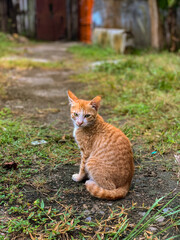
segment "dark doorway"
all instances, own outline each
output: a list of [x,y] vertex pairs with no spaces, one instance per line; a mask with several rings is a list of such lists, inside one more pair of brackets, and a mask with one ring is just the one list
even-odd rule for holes
[[66,37],[66,0],[36,0],[36,17],[37,21],[36,24],[37,31],[36,29],[37,35],[37,39],[44,40],[52,41],[62,39]]

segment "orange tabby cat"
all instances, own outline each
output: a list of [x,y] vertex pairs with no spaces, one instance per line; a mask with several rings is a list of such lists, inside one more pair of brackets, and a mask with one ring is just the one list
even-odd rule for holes
[[133,156],[129,139],[124,134],[122,131],[107,123],[103,119],[97,112],[100,106],[101,97],[97,96],[93,100],[89,101],[79,99],[70,91],[68,91],[68,95],[71,108],[71,118],[74,124],[74,137],[81,151],[81,161],[79,173],[72,176],[72,179],[77,182],[81,181],[88,177],[88,179],[85,184],[87,189],[90,193],[92,195],[99,198],[113,200],[125,197],[129,190],[134,171],[134,167]]

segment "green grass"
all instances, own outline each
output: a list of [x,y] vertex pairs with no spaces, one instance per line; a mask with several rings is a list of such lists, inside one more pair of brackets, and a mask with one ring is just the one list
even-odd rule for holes
[[[170,212],[163,213],[163,209],[167,207],[177,196],[168,201],[164,206],[159,209],[161,199],[157,200],[149,209],[144,217],[134,227],[134,231],[130,226],[130,221],[126,212],[132,210],[121,207],[113,211],[104,218],[94,221],[86,222],[83,214],[73,210],[72,206],[63,206],[56,193],[53,198],[44,192],[44,200],[38,198],[32,202],[26,198],[26,193],[22,190],[25,185],[31,183],[35,189],[43,193],[48,178],[44,178],[40,175],[47,166],[50,171],[56,169],[57,166],[68,163],[73,163],[75,159],[80,157],[79,152],[73,141],[69,135],[65,135],[60,131],[51,126],[47,127],[36,125],[30,121],[26,121],[20,118],[15,119],[8,108],[5,108],[0,111],[0,129],[1,133],[0,142],[0,153],[1,165],[0,172],[1,178],[0,183],[0,204],[3,208],[6,214],[1,217],[0,229],[2,234],[5,234],[7,240],[20,236],[26,238],[37,239],[41,236],[44,239],[90,239],[93,237],[96,239],[133,239],[131,235],[135,237],[140,236],[149,236],[148,227],[152,225],[155,221],[157,216],[162,215],[171,221],[171,227],[179,225],[178,214],[179,212],[178,207],[172,208]],[[14,161],[18,164],[18,170],[7,170],[1,167],[6,163]],[[35,146],[31,144],[32,141],[44,139],[48,143]],[[0,239],[4,239],[4,235],[0,235]],[[158,235],[162,234],[160,230]],[[152,240],[154,235],[151,234]],[[132,205],[132,209],[136,208]]]
[[[145,214],[141,219],[136,225],[130,233],[123,239],[126,240],[130,240],[140,235],[144,232],[145,234],[143,235],[147,238],[145,239],[154,239],[161,234],[167,230],[167,229],[172,227],[176,225],[176,226],[180,226],[179,214],[180,212],[179,205],[174,208],[167,208],[173,201],[174,199],[178,197],[180,193],[176,194],[178,195],[172,196],[171,200],[167,201],[168,202],[158,209],[152,214],[151,213],[156,207],[160,206],[160,202],[165,198],[165,196],[162,197],[156,200],[154,203]],[[158,232],[156,234],[152,234],[152,233],[147,231],[147,233],[145,230],[156,222],[159,217],[170,217],[171,219],[170,224],[162,229]],[[177,236],[172,238],[172,239],[176,238],[180,235]],[[173,193],[171,193],[166,196],[166,197],[169,195]]]
[[[92,71],[81,74],[77,76],[78,81],[80,80],[87,85],[81,97],[85,96],[92,99],[95,95],[102,95],[102,104],[106,109],[106,113],[110,116],[109,121],[119,127],[119,123],[122,119],[124,123],[121,127],[123,131],[127,134],[129,138],[135,142],[143,143],[145,149],[150,151],[155,149],[161,154],[178,151],[180,142],[180,91],[180,79],[179,56],[168,52],[156,53],[150,53],[142,52],[142,54],[134,55],[119,55],[119,62],[115,64],[113,63],[105,63],[97,67]],[[88,53],[90,56],[90,45],[88,48]],[[92,57],[94,52],[94,47],[92,47]],[[82,56],[80,52],[78,56]],[[95,56],[93,60],[97,60]]]
[[4,69],[27,69],[31,68],[48,69],[61,69],[64,65],[63,63],[59,61],[53,62],[47,61],[49,62],[41,62],[26,58],[16,59],[11,60],[2,58],[0,60],[0,67]]
[[[1,120],[0,121],[1,136],[0,141],[1,146],[0,157],[2,159],[5,161],[9,161],[16,160],[20,167],[28,167],[33,161],[31,156],[35,154],[38,160],[35,164],[48,164],[53,167],[54,165],[54,157],[57,163],[55,164],[62,163],[73,162],[72,159],[76,158],[75,149],[78,149],[75,145],[74,141],[68,134],[66,135],[60,131],[50,126],[45,128],[44,126],[33,126],[33,123],[23,123],[22,118],[14,120],[11,117],[10,110],[5,108],[0,113]],[[48,144],[36,145],[32,145],[31,142],[44,139]]]
[[[144,217],[138,222],[132,223],[128,215],[136,206],[129,209],[122,207],[112,211],[104,218],[86,222],[82,213],[73,210],[71,206],[61,205],[60,198],[61,188],[52,196],[45,192],[49,178],[43,175],[45,169],[54,170],[59,166],[73,163],[80,158],[78,149],[70,135],[50,125],[46,126],[30,121],[25,120],[21,117],[15,117],[7,107],[0,111],[0,158],[1,162],[0,169],[0,204],[4,212],[0,221],[0,239],[22,238],[27,239],[97,239],[132,239],[140,237],[157,240],[168,231],[168,227],[177,228],[179,224],[179,206],[176,200],[178,196],[170,195],[165,198],[157,199],[153,205],[149,207]],[[160,54],[143,52],[136,55],[117,55],[112,50],[102,49],[96,46],[74,46],[70,51],[75,53],[77,59],[93,61],[119,58],[120,62],[116,64],[106,63],[92,71],[77,75],[78,80],[85,82],[87,86],[81,95],[91,98],[98,94],[103,97],[104,113],[109,116],[109,121],[118,127],[120,121],[124,122],[122,128],[132,141],[140,146],[143,151],[157,150],[161,154],[178,151],[179,117],[179,79],[180,73],[178,56],[164,52]],[[23,188],[32,184],[33,190],[44,194],[42,198],[38,198],[33,201],[29,201]],[[7,69],[17,67],[23,68],[34,67],[42,68],[41,64],[32,66],[33,63],[16,61],[8,64]],[[18,170],[7,170],[1,167],[14,160],[18,165]],[[166,226],[157,226],[156,219],[160,215],[166,218]],[[159,228],[156,234],[150,233],[148,227],[154,224]],[[46,144],[32,146],[32,142],[38,140],[46,140]],[[164,212],[167,206],[172,208],[169,212]],[[53,65],[48,67],[57,68]]]
[[[96,239],[125,239],[130,240],[134,237],[143,236],[147,239],[160,239],[158,237],[171,227],[176,227],[180,224],[178,216],[179,212],[179,205],[173,208],[171,205],[178,196],[173,196],[162,206],[161,202],[164,197],[156,200],[146,213],[144,217],[132,228],[127,212],[129,212],[135,208],[133,204],[131,209],[124,209],[123,206],[114,210],[104,218],[94,220],[87,223],[82,213],[73,210],[71,206],[62,205],[56,194],[52,198],[45,192],[44,200],[38,198],[31,203],[26,197],[26,193],[22,191],[23,187],[28,183],[33,185],[35,189],[43,192],[43,188],[49,179],[41,177],[42,170],[48,167],[49,171],[54,170],[57,166],[68,163],[73,163],[76,158],[79,158],[79,151],[69,135],[65,135],[60,131],[52,127],[36,125],[32,122],[24,120],[20,118],[15,119],[8,108],[3,108],[0,113],[0,129],[1,133],[0,142],[0,158],[2,163],[0,170],[1,179],[0,182],[0,204],[3,208],[6,214],[2,216],[0,225],[1,233],[5,234],[7,240],[16,237],[20,237],[35,239],[41,238],[46,239],[90,239],[94,237]],[[157,233],[153,234],[148,231],[148,227],[154,224],[159,215],[166,217],[166,224],[164,228],[160,227]],[[4,163],[15,161],[18,165],[18,170],[7,170],[2,167]],[[31,145],[32,141],[46,139],[46,144],[35,146]],[[162,210],[170,206],[171,209],[168,213]]]
[[[36,200],[33,204],[28,202],[22,190],[23,186],[30,182],[31,182],[36,189],[41,189],[43,192],[43,186],[48,182],[46,178],[41,177],[40,173],[46,166],[50,170],[54,169],[60,165],[74,163],[75,159],[79,157],[79,152],[74,142],[71,137],[50,126],[45,128],[28,121],[25,121],[21,118],[15,119],[8,108],[5,108],[0,111],[0,130],[1,134],[0,139],[0,157],[1,161],[0,170],[1,179],[0,180],[0,203],[7,212],[7,219],[4,215],[0,226],[1,230],[6,234],[7,239],[22,233],[26,236],[30,236],[30,234],[41,229],[42,225],[48,224],[52,225],[52,230],[58,222],[59,216],[60,211],[53,208],[49,213],[49,208],[45,210],[43,200]],[[79,220],[75,220],[69,227],[68,219],[71,214],[71,208],[67,211],[65,207],[61,219],[64,225],[65,231],[71,231]],[[2,167],[11,162],[14,162],[18,164],[18,169],[7,170]],[[47,144],[36,145],[32,145],[32,141],[42,140],[46,140]],[[49,236],[56,235],[53,230],[51,234],[49,231]]]
[[[0,129],[1,133],[0,142],[0,156],[1,162],[0,175],[2,176],[0,181],[2,185],[2,192],[4,192],[3,197],[1,195],[1,203],[6,203],[10,202],[11,204],[18,199],[20,199],[18,195],[15,194],[19,192],[18,188],[20,188],[33,176],[40,173],[42,169],[48,165],[49,169],[53,169],[59,165],[69,163],[74,163],[75,159],[79,157],[79,153],[77,148],[74,142],[68,134],[66,135],[60,131],[50,126],[45,128],[40,126],[33,126],[33,123],[25,122],[21,119],[14,120],[9,109],[3,109],[0,113]],[[18,165],[18,173],[15,171],[8,171],[1,167],[6,163],[12,162],[15,161]],[[37,178],[34,178],[33,185],[38,186],[42,185],[46,183],[45,179],[37,176]],[[42,139],[46,141],[46,144],[36,145],[32,145],[32,141],[42,140]],[[9,186],[6,190],[7,182]]]
[[[54,62],[48,61],[50,62],[43,62],[35,61],[29,58],[30,59],[21,57],[21,58],[18,56],[22,54],[24,50],[18,50],[15,48],[19,48],[28,44],[31,45],[36,43],[31,41],[30,41],[27,43],[18,43],[14,40],[15,41],[10,40],[10,39],[7,34],[0,32],[0,68],[7,69],[14,69],[12,68],[19,69],[37,68],[48,69],[59,69],[63,67],[64,66],[63,62],[58,61]],[[11,56],[12,54],[15,58],[16,55],[18,59],[14,58],[11,60],[5,57]]]
[[8,38],[7,34],[0,32],[0,57],[7,56],[5,55],[16,53],[16,50],[15,52],[14,47],[19,46],[20,46],[20,45],[12,41]]
[[102,48],[96,45],[74,45],[69,48],[68,51],[72,53],[77,57],[83,58],[85,60],[92,60],[96,61],[108,59],[110,58],[115,59],[118,57],[118,53],[117,55],[114,50],[110,48]]

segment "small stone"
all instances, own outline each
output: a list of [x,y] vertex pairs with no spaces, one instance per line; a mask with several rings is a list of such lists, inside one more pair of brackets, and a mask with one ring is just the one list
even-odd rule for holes
[[165,217],[158,215],[157,216],[156,221],[160,223],[162,223],[165,219]]
[[98,212],[102,215],[105,215],[105,212],[103,211]]
[[107,203],[108,206],[112,206],[112,203]]
[[172,214],[173,210],[172,208],[164,208],[163,211],[164,213],[171,212]]
[[98,206],[94,204],[93,207],[93,209],[98,210],[100,208]]
[[139,212],[138,214],[143,217],[146,213],[147,212]]
[[31,144],[33,145],[37,145],[46,144],[48,142],[44,140],[38,140],[36,141],[32,141]]
[[157,174],[156,173],[152,171],[150,175],[151,177],[155,177]]
[[157,230],[157,228],[155,227],[150,227],[147,229],[151,232],[156,232]]
[[91,217],[88,217],[84,220],[87,222],[91,222]]
[[83,215],[87,215],[86,216],[90,214],[90,211],[89,210],[85,210],[83,213],[85,214]]
[[174,155],[176,164],[178,164],[180,167],[180,155]]
[[23,109],[24,107],[25,106],[18,105],[14,107],[17,109]]

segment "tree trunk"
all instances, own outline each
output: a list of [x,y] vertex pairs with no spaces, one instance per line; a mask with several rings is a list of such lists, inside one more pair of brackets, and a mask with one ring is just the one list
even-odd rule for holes
[[121,4],[122,0],[104,0],[105,7],[106,11],[106,17],[104,25],[104,27],[109,28],[119,28],[121,27],[120,14]]
[[170,37],[170,51],[175,52],[177,50],[178,46],[179,38],[178,40],[177,29],[177,15],[176,8],[169,8],[168,11],[168,16],[167,20],[168,24],[168,28]]
[[156,49],[159,50],[163,48],[164,46],[163,29],[162,23],[161,23],[160,19],[159,8],[158,10],[157,0],[148,0],[149,8],[151,23],[151,46]]
[[6,0],[0,0],[0,31],[7,32],[8,28],[8,24],[7,9],[7,4]]

